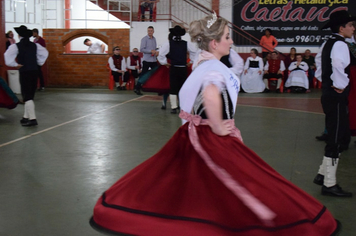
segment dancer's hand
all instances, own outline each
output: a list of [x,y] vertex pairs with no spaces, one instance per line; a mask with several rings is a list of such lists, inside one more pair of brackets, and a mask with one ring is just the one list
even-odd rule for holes
[[223,120],[221,123],[221,124],[214,126],[209,124],[211,128],[214,133],[220,136],[225,136],[231,134],[232,131],[234,127],[229,120]]
[[341,93],[345,90],[343,89],[339,89],[333,86],[331,86],[337,93]]

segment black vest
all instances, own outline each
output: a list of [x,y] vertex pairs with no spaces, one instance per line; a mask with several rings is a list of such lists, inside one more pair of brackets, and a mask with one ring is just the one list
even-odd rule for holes
[[[344,38],[338,35],[333,34],[328,40],[323,47],[321,59],[322,61],[322,93],[331,95],[334,94],[336,95],[336,91],[332,88],[333,82],[330,77],[332,73],[331,59],[330,56],[333,45],[338,41],[342,41],[345,42]],[[347,86],[344,93],[342,94],[348,95],[349,87],[350,86]],[[350,65],[348,65],[345,69],[345,73],[349,74],[349,69]]]
[[226,55],[222,57],[221,57],[220,61],[224,64],[229,68],[233,67],[232,66],[229,60],[229,58],[230,54]]
[[356,65],[356,44],[352,43],[347,43],[350,51],[350,65],[354,65],[352,66]]
[[250,59],[249,64],[249,68],[259,68],[259,61],[251,61]]
[[17,56],[17,60],[18,64],[24,65],[19,69],[20,72],[29,71],[34,71],[38,70],[37,59],[37,48],[35,44],[35,43],[29,41],[25,41],[29,39],[22,38],[20,42],[16,44],[19,52]]
[[187,42],[183,40],[179,41],[170,40],[170,50],[169,54],[170,54],[171,65],[176,66],[186,66],[187,62]]

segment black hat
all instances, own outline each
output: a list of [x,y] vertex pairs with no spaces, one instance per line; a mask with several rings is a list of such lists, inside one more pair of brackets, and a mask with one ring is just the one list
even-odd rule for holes
[[21,25],[20,27],[14,27],[15,30],[18,34],[19,35],[22,37],[28,37],[28,38],[32,36],[33,34],[32,30],[28,29],[27,28],[25,25]]
[[114,46],[112,50],[115,51],[117,49],[121,50],[120,49],[120,47],[119,46],[115,46],[115,48]]
[[178,36],[182,36],[186,34],[186,30],[178,25],[177,24],[174,28],[170,28],[169,31],[173,34],[171,35]]
[[341,25],[347,23],[351,21],[355,21],[356,20],[356,16],[352,16],[345,10],[339,10],[341,11],[332,12],[334,13],[330,14],[330,18],[328,22],[321,28],[324,29],[334,26]]

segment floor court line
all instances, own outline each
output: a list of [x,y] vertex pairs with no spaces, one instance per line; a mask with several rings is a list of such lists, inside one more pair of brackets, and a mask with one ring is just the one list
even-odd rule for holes
[[[74,122],[94,115],[97,114],[104,112],[111,109],[125,104],[130,102],[137,101],[137,100],[141,102],[144,101],[158,101],[156,100],[139,100],[145,97],[149,98],[153,95],[144,95],[139,97],[138,97],[112,106],[92,113],[85,115],[69,121],[53,126],[37,132],[19,138],[2,144],[0,144],[0,148],[11,144],[31,137],[51,130],[60,127]],[[274,107],[262,106],[240,104],[239,104],[237,105],[239,106],[252,107],[261,108],[276,109],[280,110],[298,112],[314,114],[323,115],[323,113],[306,111],[290,109]]]
[[24,136],[8,142],[1,144],[0,143],[0,148],[11,144],[37,135],[51,130],[57,128],[74,122],[91,116],[104,112],[111,109],[125,104],[131,102],[135,101],[145,96],[146,95],[142,96],[129,100],[123,102],[109,107],[83,116],[77,118],[51,127],[45,129],[28,135]]
[[263,108],[274,109],[288,111],[298,112],[314,114],[320,115],[324,115],[324,113],[320,112],[315,112],[299,110],[293,109],[281,108],[277,107],[261,106],[253,105],[241,104],[237,104],[237,106],[254,107],[259,108]]

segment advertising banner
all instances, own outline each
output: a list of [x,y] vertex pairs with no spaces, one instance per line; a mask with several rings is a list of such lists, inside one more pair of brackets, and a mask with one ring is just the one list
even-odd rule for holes
[[[328,38],[331,33],[330,29],[321,30],[328,20],[331,13],[340,10],[348,10],[352,15],[356,15],[356,0],[295,0],[291,1],[285,0],[235,0],[233,11],[233,23],[240,28],[258,39],[260,39],[264,34],[265,29],[270,28],[278,41],[278,45],[320,45],[324,40]],[[237,41],[238,34],[234,33],[234,41]],[[246,46],[248,41],[244,41]]]

